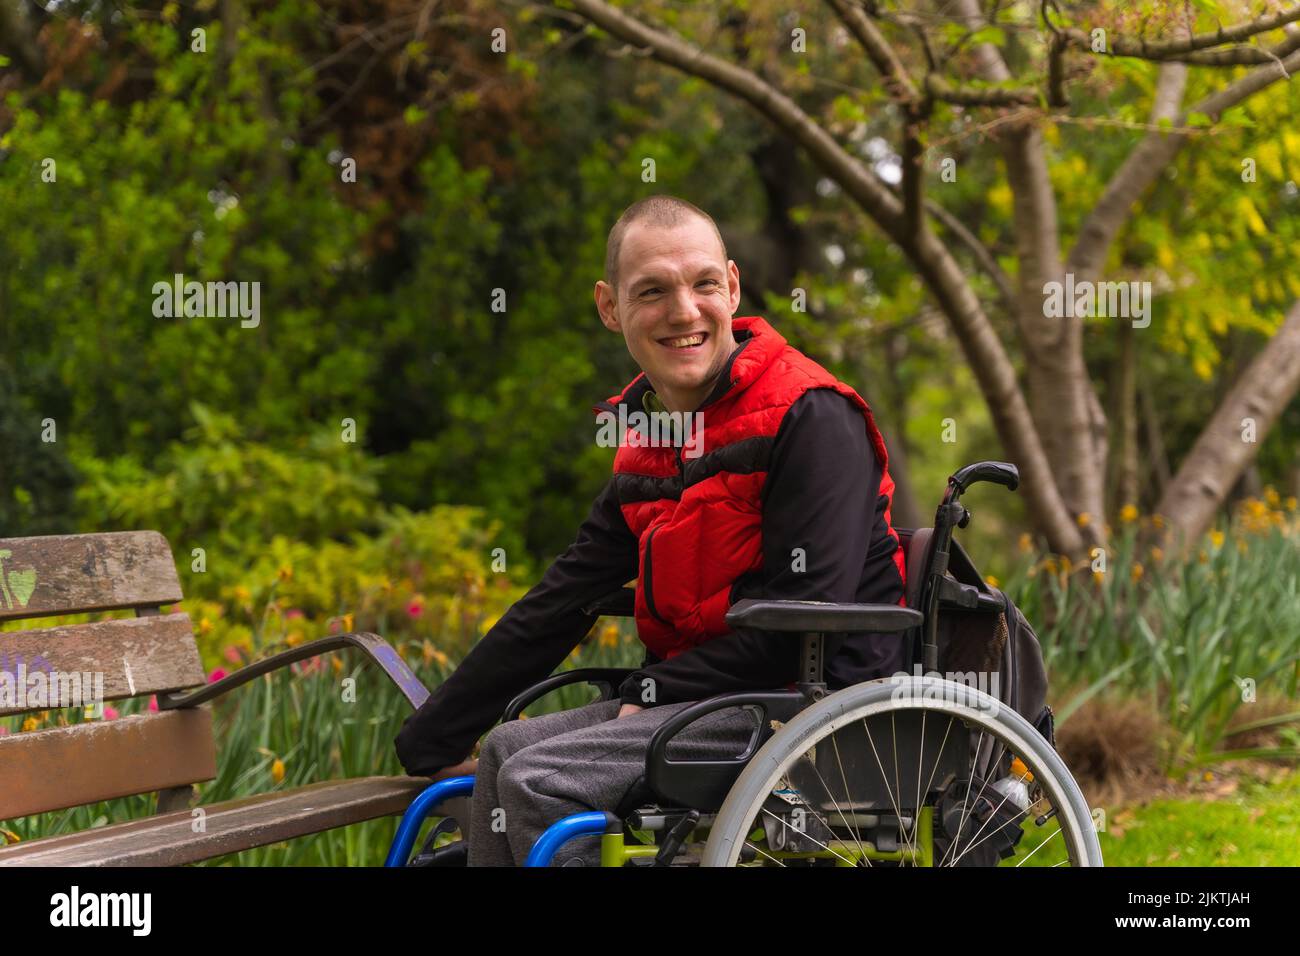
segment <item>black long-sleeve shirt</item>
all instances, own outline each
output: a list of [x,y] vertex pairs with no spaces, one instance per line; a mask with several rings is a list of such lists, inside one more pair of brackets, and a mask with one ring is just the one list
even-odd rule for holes
[[[848,399],[829,389],[810,389],[787,412],[776,436],[762,498],[763,568],[739,578],[731,590],[732,603],[745,598],[788,599],[897,604],[904,590],[893,556],[897,543],[888,531],[880,488],[882,470],[871,446],[862,414]],[[597,620],[580,610],[638,576],[638,541],[624,520],[611,479],[597,497],[573,544],[548,568],[541,581],[503,615],[452,674],[404,724],[394,743],[408,775],[430,775],[467,757],[478,737],[494,724],[515,695],[554,672]],[[737,629],[662,661],[650,655],[619,689],[622,701],[647,706],[702,699],[723,692],[782,687],[797,678],[799,636]],[[827,635],[825,678],[831,690],[894,672],[903,666],[902,644],[898,633]],[[647,680],[653,681],[653,700],[642,699]]]

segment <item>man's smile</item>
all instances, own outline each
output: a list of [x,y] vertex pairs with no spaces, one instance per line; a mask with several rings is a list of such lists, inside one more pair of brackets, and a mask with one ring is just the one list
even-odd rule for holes
[[705,330],[667,338],[662,338],[657,340],[660,344],[674,351],[689,354],[693,354],[700,351],[708,337],[708,334]]

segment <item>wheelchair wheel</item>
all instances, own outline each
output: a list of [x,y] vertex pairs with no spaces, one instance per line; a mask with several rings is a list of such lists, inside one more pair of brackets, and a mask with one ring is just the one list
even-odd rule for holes
[[778,730],[754,756],[729,793],[712,824],[701,862],[705,866],[770,865],[861,866],[1102,865],[1100,848],[1086,800],[1051,744],[1023,717],[993,697],[973,687],[932,676],[866,682],[834,693],[805,709]]

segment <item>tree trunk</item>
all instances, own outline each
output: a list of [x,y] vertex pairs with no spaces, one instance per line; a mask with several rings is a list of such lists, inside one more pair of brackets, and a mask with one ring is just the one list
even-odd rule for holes
[[1292,307],[1282,325],[1242,375],[1207,424],[1163,496],[1156,511],[1165,517],[1171,535],[1186,546],[1206,532],[1231,488],[1257,454],[1258,446],[1300,388],[1300,299]]

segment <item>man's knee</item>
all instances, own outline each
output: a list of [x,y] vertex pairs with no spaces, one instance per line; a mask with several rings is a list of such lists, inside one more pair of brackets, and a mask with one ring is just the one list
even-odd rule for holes
[[499,724],[487,733],[481,741],[479,755],[480,765],[486,762],[500,768],[508,758],[527,745],[528,740],[522,721],[515,720]]

